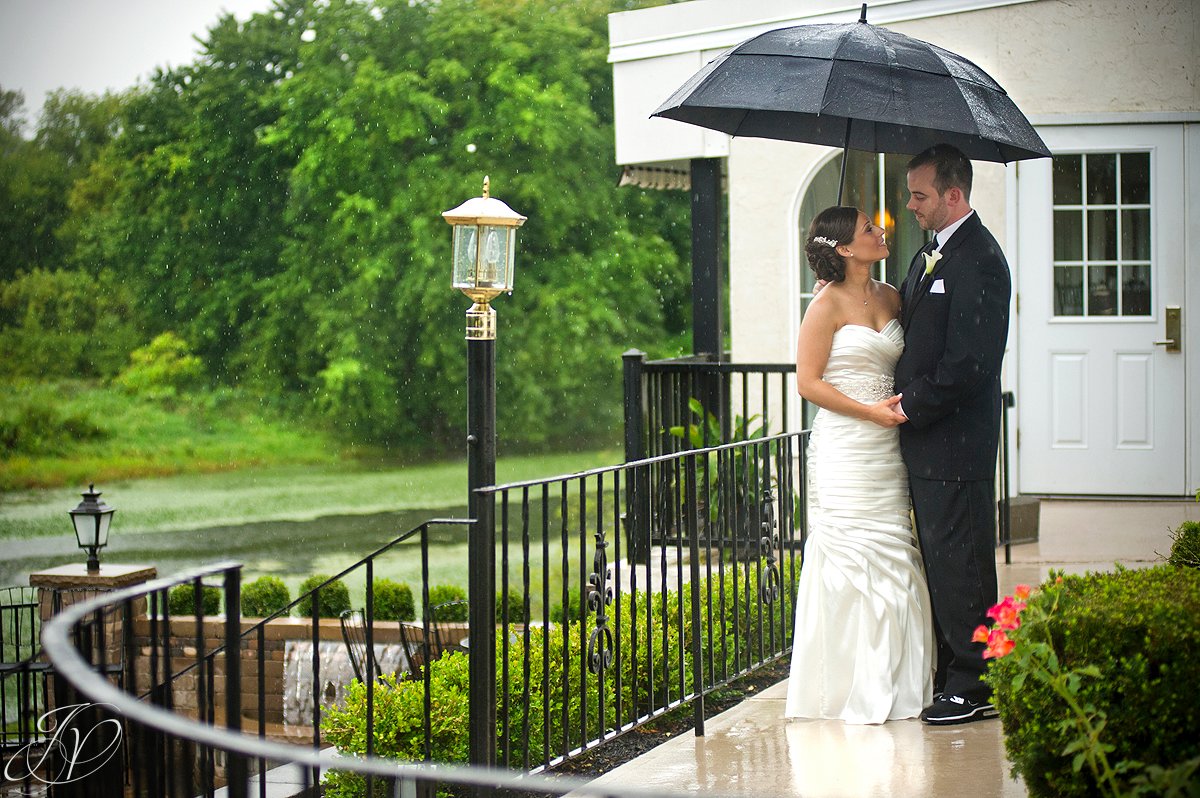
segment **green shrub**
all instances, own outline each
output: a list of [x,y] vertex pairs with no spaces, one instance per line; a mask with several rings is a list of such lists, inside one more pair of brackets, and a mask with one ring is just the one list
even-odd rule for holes
[[[173,616],[193,615],[195,611],[195,592],[193,583],[188,582],[171,588],[168,595],[168,611]],[[202,614],[206,616],[217,615],[221,610],[221,590],[215,587],[204,586],[201,593],[201,606]]]
[[[535,767],[565,749],[576,749],[603,732],[644,717],[655,709],[686,699],[694,690],[689,624],[692,591],[683,592],[619,594],[607,608],[610,632],[627,646],[636,638],[637,649],[612,662],[602,678],[586,670],[589,645],[604,638],[595,627],[595,613],[589,610],[582,621],[532,627],[506,634],[497,628],[496,654],[497,748],[500,764],[515,768]],[[756,601],[747,609],[746,597],[756,597],[763,563],[753,562],[726,567],[721,577],[702,580],[698,585],[702,606],[702,674],[707,687],[748,667],[775,635],[774,646],[785,647],[792,619],[782,625],[776,614],[786,612],[790,602],[777,602],[776,610],[760,611]],[[433,706],[431,746],[435,762],[466,762],[468,729],[467,656],[457,651],[435,661],[430,672]],[[386,678],[374,693],[376,750],[379,755],[410,760],[423,759],[424,680]],[[364,754],[366,691],[359,683],[352,684],[345,705],[322,714],[322,731],[343,754]],[[329,773],[325,795],[346,798],[365,794],[365,782],[353,773]],[[438,590],[439,597],[451,597],[457,590]],[[512,742],[512,750],[504,750],[506,735]],[[547,736],[553,750],[542,749]]]
[[408,584],[384,578],[375,580],[373,586],[374,620],[401,621],[415,621],[415,608],[412,590]]
[[62,455],[82,441],[102,440],[108,435],[85,411],[65,412],[56,405],[26,400],[0,408],[0,451],[8,455]]
[[559,623],[569,623],[581,619],[582,605],[581,592],[577,589],[571,589],[568,594],[567,603],[565,607],[561,602],[557,602],[553,605],[549,616],[552,621]]
[[281,579],[267,575],[263,575],[245,586],[242,590],[241,596],[242,614],[247,617],[267,617],[281,610],[289,604],[291,600],[290,593],[286,585]]
[[297,604],[297,612],[302,617],[336,618],[351,607],[348,588],[342,580],[336,580],[321,588],[319,592],[319,606],[314,609],[312,592],[319,586],[323,585],[330,577],[321,573],[306,578],[299,588],[299,600]]
[[[393,675],[384,675],[376,685],[373,697],[375,755],[414,761],[424,760],[424,680],[398,679]],[[432,693],[434,697],[431,746],[433,760],[440,762],[467,762],[469,750],[469,686],[468,657],[463,652],[453,652],[433,661],[428,668]],[[326,740],[343,752],[365,754],[367,690],[362,683],[356,680],[348,686],[344,705],[322,711],[321,727]],[[323,795],[327,798],[349,798],[365,795],[365,779],[356,773],[329,771],[325,778]],[[380,783],[374,794],[386,794]]]
[[[1101,787],[1088,759],[1101,761],[1100,777],[1130,782],[1137,776],[1164,785],[1200,754],[1200,690],[1200,659],[1194,655],[1200,648],[1200,570],[1164,565],[1150,569],[1066,577],[1035,592],[1021,615],[1021,626],[1009,632],[1015,651],[992,662],[986,678],[993,687],[1003,726],[1008,757],[1032,796],[1089,796],[1112,791],[1111,784]],[[1098,742],[1084,744],[1091,729]]]
[[468,618],[468,605],[464,603],[457,603],[445,607],[439,606],[451,602],[465,602],[467,595],[465,589],[456,585],[445,584],[430,586],[429,591],[429,609],[431,613],[431,620],[455,622],[466,622]]
[[196,385],[203,371],[200,359],[191,353],[187,342],[174,333],[168,331],[157,336],[147,345],[134,350],[130,355],[130,365],[117,376],[116,383],[133,394],[150,398],[168,398]]
[[498,591],[496,595],[495,608],[495,619],[497,624],[502,623],[504,619],[504,614],[507,610],[507,619],[509,624],[522,624],[527,623],[529,619],[525,606],[524,594],[517,587],[510,587],[507,592]]
[[1200,568],[1200,522],[1192,521],[1184,521],[1172,534],[1173,541],[1169,558],[1169,564],[1182,567]]

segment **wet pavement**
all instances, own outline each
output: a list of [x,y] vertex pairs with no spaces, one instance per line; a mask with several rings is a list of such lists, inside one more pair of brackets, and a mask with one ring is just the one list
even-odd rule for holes
[[[687,732],[593,781],[592,785],[608,789],[625,787],[716,795],[793,796],[828,798],[871,796],[898,798],[970,794],[974,798],[1019,798],[1027,794],[1021,782],[1010,775],[999,719],[943,728],[930,728],[917,721],[894,721],[876,726],[851,726],[838,721],[789,721],[783,717],[787,681],[707,721],[704,738]],[[1162,561],[1170,551],[1171,531],[1185,520],[1200,520],[1200,503],[1177,501],[1095,501],[1047,500],[1040,504],[1040,542],[1011,547],[1009,563],[1004,548],[997,551],[998,574],[1002,596],[1021,583],[1037,585],[1058,568],[1068,573],[1111,570],[1117,562],[1129,567],[1147,567]]]

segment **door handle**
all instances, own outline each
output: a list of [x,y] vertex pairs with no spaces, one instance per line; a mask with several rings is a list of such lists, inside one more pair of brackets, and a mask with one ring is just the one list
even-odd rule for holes
[[1181,306],[1166,306],[1165,311],[1165,327],[1166,339],[1154,341],[1154,345],[1164,346],[1166,352],[1177,353],[1182,351],[1181,318]]

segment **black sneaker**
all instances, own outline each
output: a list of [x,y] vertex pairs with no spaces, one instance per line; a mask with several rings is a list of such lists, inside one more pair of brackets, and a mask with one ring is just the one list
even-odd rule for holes
[[942,695],[935,700],[933,704],[921,713],[920,718],[923,722],[932,725],[946,725],[959,724],[997,717],[998,713],[993,704],[987,701],[977,702],[955,695]]

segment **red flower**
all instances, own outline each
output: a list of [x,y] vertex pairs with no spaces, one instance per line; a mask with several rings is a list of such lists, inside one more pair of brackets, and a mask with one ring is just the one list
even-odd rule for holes
[[1019,628],[1020,624],[1019,612],[1025,608],[1025,602],[1014,600],[1013,596],[1008,596],[1001,602],[988,610],[987,616],[996,621],[996,625],[1002,629],[1010,630]]
[[1007,655],[1015,648],[1015,644],[1008,638],[1004,630],[998,628],[992,630],[989,634],[987,640],[987,646],[983,654],[984,659],[993,658],[999,658]]

